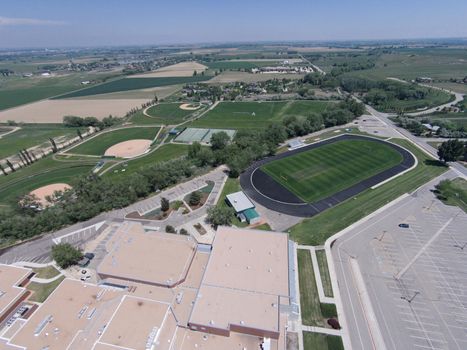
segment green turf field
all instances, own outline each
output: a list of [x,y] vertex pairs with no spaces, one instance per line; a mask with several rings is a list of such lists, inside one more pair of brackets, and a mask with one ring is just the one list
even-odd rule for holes
[[282,101],[280,102],[222,102],[202,117],[190,124],[191,127],[210,128],[241,129],[263,128],[274,121],[279,121],[289,115],[307,115],[313,112],[319,112],[324,111],[329,102],[317,101]]
[[95,165],[97,161],[73,162],[64,162],[56,161],[49,156],[25,168],[19,170],[6,176],[0,176],[0,205],[13,205],[18,197],[28,193],[33,190],[43,186],[55,183],[67,183],[71,185],[77,179],[81,176],[89,173]]
[[205,81],[212,78],[211,76],[196,75],[198,76],[184,77],[171,77],[149,78],[125,78],[117,79],[98,85],[83,89],[59,96],[57,99],[78,97],[95,95],[109,93],[150,88],[180,84],[184,84]]
[[[154,123],[158,123],[168,125],[173,125],[178,124],[182,122],[190,115],[196,111],[184,110],[179,108],[180,103],[162,103],[151,107],[145,112],[152,117],[143,116],[149,121],[147,122],[151,121]],[[133,123],[138,123],[138,120],[132,119]]]
[[329,196],[396,165],[402,161],[402,156],[395,150],[386,145],[368,140],[343,140],[266,164],[261,169],[289,190],[306,202],[314,202]]
[[448,168],[429,157],[423,152],[406,140],[393,139],[392,141],[404,147],[413,153],[418,158],[418,163],[417,167],[409,172],[373,190],[369,189],[354,197],[309,219],[304,220],[290,229],[290,235],[293,240],[300,244],[311,245],[323,245],[329,237],[355,222],[366,216],[405,193],[412,191],[432,179],[440,175],[448,169]]
[[12,155],[17,154],[19,150],[28,148],[39,145],[45,142],[49,142],[49,138],[55,138],[66,135],[77,136],[76,128],[65,127],[61,124],[27,124],[21,127],[21,129],[0,138],[0,159]]
[[69,150],[67,153],[75,154],[94,155],[103,155],[108,148],[118,143],[135,139],[142,139],[153,140],[159,130],[157,127],[130,127],[102,133]]
[[107,172],[104,176],[118,177],[133,173],[138,170],[146,166],[152,165],[161,162],[176,159],[186,155],[188,150],[189,145],[173,144],[167,144],[162,146],[156,150],[144,156],[124,163],[113,168]]

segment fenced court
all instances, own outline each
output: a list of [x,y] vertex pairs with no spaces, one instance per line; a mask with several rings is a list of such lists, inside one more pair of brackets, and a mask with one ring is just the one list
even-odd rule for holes
[[209,143],[211,138],[214,133],[222,132],[223,131],[227,133],[231,139],[234,137],[236,131],[227,129],[219,129],[197,128],[187,128],[176,137],[174,141],[178,142],[187,143],[196,142],[205,143]]

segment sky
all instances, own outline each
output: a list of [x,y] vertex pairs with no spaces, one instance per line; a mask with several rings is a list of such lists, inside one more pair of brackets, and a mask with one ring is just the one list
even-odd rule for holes
[[0,48],[45,47],[78,47],[133,45],[185,44],[233,42],[277,41],[362,40],[467,37],[467,0],[290,0],[286,1],[270,0],[165,0],[82,0],[78,1],[56,0],[0,0]]

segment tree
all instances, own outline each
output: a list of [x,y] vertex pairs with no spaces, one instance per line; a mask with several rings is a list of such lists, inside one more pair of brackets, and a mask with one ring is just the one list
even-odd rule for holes
[[8,174],[1,164],[0,165],[0,171],[2,171],[2,172],[6,177]]
[[182,235],[188,235],[189,234],[187,230],[183,228],[181,229],[180,229],[179,233]]
[[163,197],[161,199],[161,209],[163,212],[167,212],[170,208],[170,202],[167,198]]
[[220,131],[222,132],[217,132],[212,135],[210,140],[211,148],[214,150],[218,150],[223,149],[227,146],[230,141],[230,136],[224,131]]
[[440,160],[446,163],[447,162],[456,161],[459,157],[463,155],[465,144],[457,139],[452,139],[454,140],[449,140],[442,143],[438,148],[438,155]]
[[165,230],[168,233],[176,233],[176,231],[174,227],[170,225],[166,225]]
[[199,205],[201,200],[202,196],[200,191],[195,191],[191,193],[189,199],[189,203],[191,206],[195,206]]
[[56,153],[58,150],[57,146],[53,138],[49,138],[50,142],[51,142],[52,148],[53,153]]
[[81,141],[82,139],[83,141],[83,137],[80,130],[78,128],[77,130],[77,134]]
[[83,256],[82,252],[74,247],[68,243],[61,243],[52,247],[52,257],[59,266],[64,269],[77,263]]
[[234,217],[235,212],[233,208],[227,206],[219,207],[221,206],[216,206],[208,209],[208,213],[207,220],[209,222],[215,227],[222,225],[230,226]]

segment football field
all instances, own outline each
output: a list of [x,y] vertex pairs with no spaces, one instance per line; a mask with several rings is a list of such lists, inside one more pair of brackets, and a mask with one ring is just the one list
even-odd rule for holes
[[382,143],[374,142],[370,140],[343,140],[284,158],[264,165],[261,169],[275,180],[304,201],[310,203],[330,196],[351,186],[398,164],[403,160],[401,154],[394,149]]

